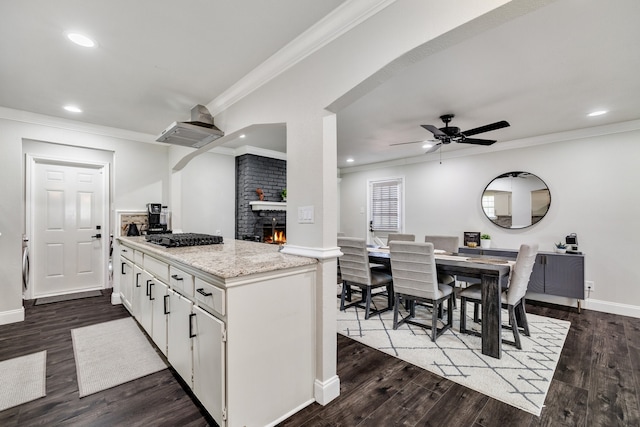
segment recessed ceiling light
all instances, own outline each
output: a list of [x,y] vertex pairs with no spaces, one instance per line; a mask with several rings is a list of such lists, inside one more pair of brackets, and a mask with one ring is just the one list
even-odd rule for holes
[[76,106],[70,105],[64,106],[64,108],[67,111],[75,113],[81,113],[82,111],[81,109]]
[[70,32],[71,33],[67,33],[67,38],[76,44],[77,44],[84,47],[94,47],[96,44],[93,40],[86,36],[82,34]]
[[240,138],[244,138],[247,136],[244,134],[242,134],[238,137]]
[[588,114],[589,117],[593,117],[603,115],[607,113],[609,111],[603,110],[597,110],[599,111],[594,111]]
[[349,158],[346,160],[349,164],[350,163],[354,162],[354,159],[353,158]]

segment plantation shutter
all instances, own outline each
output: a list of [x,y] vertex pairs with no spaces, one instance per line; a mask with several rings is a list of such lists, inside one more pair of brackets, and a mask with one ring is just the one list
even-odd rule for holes
[[397,232],[401,232],[401,225],[400,221],[401,215],[401,191],[402,179],[391,179],[393,180],[377,181],[371,183],[371,227],[374,231]]

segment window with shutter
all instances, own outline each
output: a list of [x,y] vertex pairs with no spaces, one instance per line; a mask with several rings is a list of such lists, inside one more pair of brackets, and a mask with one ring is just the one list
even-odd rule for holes
[[402,198],[402,178],[391,179],[369,182],[370,190],[370,223],[372,231],[397,232],[401,232],[402,226],[401,222],[403,205]]

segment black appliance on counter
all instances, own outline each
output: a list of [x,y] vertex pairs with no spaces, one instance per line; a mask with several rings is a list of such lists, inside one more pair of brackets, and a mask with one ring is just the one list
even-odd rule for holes
[[218,244],[223,244],[223,236],[194,233],[165,233],[163,234],[150,234],[146,236],[146,240],[151,243],[167,247],[177,247],[194,246]]
[[162,206],[160,203],[148,203],[147,205],[148,225],[147,234],[167,233],[167,224],[161,222]]

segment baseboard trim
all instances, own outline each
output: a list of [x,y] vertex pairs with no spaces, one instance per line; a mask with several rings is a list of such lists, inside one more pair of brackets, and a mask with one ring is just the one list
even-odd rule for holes
[[19,309],[0,312],[0,325],[20,322],[24,321],[25,317],[24,306]]
[[336,398],[340,395],[340,382],[339,378],[336,374],[328,380],[323,382],[317,379],[315,380],[314,387],[314,392],[315,400],[320,404],[324,406]]
[[626,304],[616,303],[606,301],[591,299],[584,300],[583,308],[591,310],[626,316],[637,318],[640,318],[640,307]]
[[122,304],[121,294],[120,293],[112,292],[111,297],[111,301],[112,305],[117,305]]

